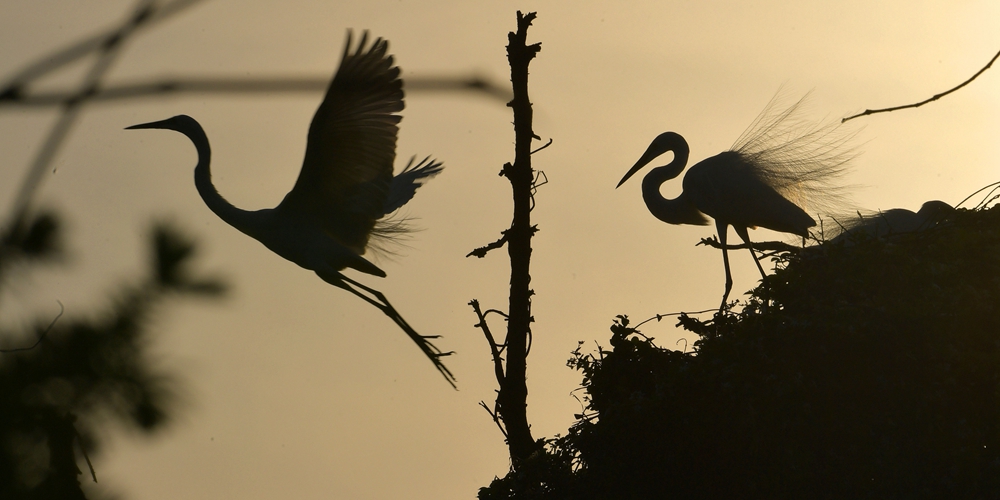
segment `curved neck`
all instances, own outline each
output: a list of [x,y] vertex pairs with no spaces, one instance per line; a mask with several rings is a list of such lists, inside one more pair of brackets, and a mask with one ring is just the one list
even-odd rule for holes
[[689,154],[689,149],[686,143],[682,140],[673,143],[663,152],[670,151],[674,153],[674,159],[667,165],[655,168],[644,177],[642,183],[642,191],[643,199],[648,209],[655,217],[664,222],[672,224],[685,224],[702,225],[707,224],[707,220],[687,199],[684,193],[673,199],[667,199],[660,192],[661,185],[668,181],[677,177],[685,168]]
[[212,183],[210,170],[211,150],[207,137],[199,125],[189,129],[181,130],[195,145],[198,157],[198,162],[194,170],[194,179],[196,188],[206,205],[225,222],[248,235],[251,227],[250,221],[252,212],[240,209],[236,207],[224,199]]

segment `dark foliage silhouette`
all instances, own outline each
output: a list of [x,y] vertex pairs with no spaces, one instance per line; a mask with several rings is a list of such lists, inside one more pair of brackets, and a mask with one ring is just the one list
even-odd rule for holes
[[568,364],[582,372],[587,408],[566,436],[549,442],[549,454],[535,461],[534,468],[500,479],[481,491],[480,498],[996,498],[1000,493],[1000,320],[995,311],[1000,295],[1000,206],[981,210],[958,210],[932,228],[887,239],[857,234],[850,245],[842,241],[778,255],[779,268],[770,279],[770,307],[763,307],[762,288],[757,288],[740,314],[717,315],[708,322],[682,315],[679,324],[699,337],[691,353],[661,348],[619,316],[612,328],[611,350],[590,355],[577,350]]
[[[99,450],[101,429],[117,424],[149,432],[160,429],[169,421],[178,382],[168,373],[151,367],[146,350],[149,340],[148,326],[151,313],[170,297],[181,296],[215,297],[223,293],[224,285],[217,279],[200,277],[189,269],[196,246],[168,224],[156,224],[150,235],[152,249],[148,277],[112,293],[113,304],[106,312],[89,317],[41,318],[27,331],[0,331],[0,499],[61,499],[84,498],[78,481],[77,451],[88,457]],[[57,216],[44,212],[23,225],[17,225],[4,236],[0,248],[0,272],[16,266],[36,266],[61,254]]]

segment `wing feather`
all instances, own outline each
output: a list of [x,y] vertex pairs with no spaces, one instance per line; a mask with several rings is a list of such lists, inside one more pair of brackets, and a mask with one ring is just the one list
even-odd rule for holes
[[412,199],[417,189],[425,182],[442,171],[444,167],[442,163],[427,157],[420,161],[417,165],[413,165],[415,158],[411,158],[406,167],[397,175],[393,177],[390,185],[389,192],[384,204],[383,213],[388,215],[400,208]]
[[366,47],[368,34],[364,33],[357,48],[352,52],[351,33],[349,33],[340,65],[310,125],[304,162],[296,184],[277,208],[300,217],[314,218],[336,240],[362,254],[377,219],[381,217],[390,188],[400,116],[396,114],[404,108],[402,84],[399,68],[394,65],[392,56],[387,54],[388,42],[378,37],[371,46]]

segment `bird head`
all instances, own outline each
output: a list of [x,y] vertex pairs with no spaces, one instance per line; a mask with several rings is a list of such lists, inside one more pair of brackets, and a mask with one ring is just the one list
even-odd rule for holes
[[939,221],[951,215],[955,210],[952,206],[942,201],[937,200],[933,200],[924,203],[917,213],[919,215],[925,220],[930,221]]
[[679,134],[672,132],[665,132],[656,137],[650,144],[647,149],[640,158],[621,180],[615,188],[619,187],[632,176],[653,160],[668,151],[674,152],[674,158],[666,167],[673,167],[677,170],[671,174],[670,179],[680,174],[687,162],[689,152],[689,148],[685,140]]
[[197,121],[186,115],[178,115],[173,117],[163,120],[129,126],[125,129],[165,129],[172,130],[184,133],[193,129],[202,129]]

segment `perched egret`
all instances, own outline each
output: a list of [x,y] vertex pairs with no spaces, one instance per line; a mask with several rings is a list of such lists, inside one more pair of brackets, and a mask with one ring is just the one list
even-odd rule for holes
[[381,292],[354,281],[340,272],[346,268],[381,277],[387,273],[362,256],[368,248],[380,249],[408,230],[405,221],[391,215],[411,199],[420,185],[443,169],[441,162],[425,159],[413,166],[413,159],[397,176],[393,174],[399,115],[404,106],[402,84],[392,56],[387,54],[388,43],[380,38],[367,48],[367,31],[354,53],[349,32],[341,63],[310,125],[304,162],[294,187],[275,208],[250,211],[239,209],[224,199],[212,184],[210,169],[211,152],[207,136],[198,122],[186,115],[128,127],[132,129],[170,129],[184,134],[193,142],[198,154],[198,161],[194,171],[196,188],[208,207],[225,222],[258,241],[280,256],[315,273],[326,282],[355,294],[387,315],[415,342],[451,385],[455,386],[455,378],[439,358],[448,355],[429,342],[436,337],[420,335],[403,319]]
[[917,213],[906,209],[897,208],[866,215],[863,214],[854,219],[846,221],[843,225],[844,231],[831,241],[849,241],[852,235],[866,234],[868,238],[888,237],[901,234],[914,232],[930,228],[949,217],[956,210],[950,205],[940,200],[932,200],[924,203]]
[[652,169],[642,180],[642,196],[648,209],[657,219],[670,224],[709,225],[706,215],[715,219],[726,275],[726,282],[720,310],[724,309],[733,284],[726,245],[728,226],[732,226],[748,247],[766,286],[766,275],[752,247],[747,228],[761,227],[805,237],[816,222],[800,205],[814,196],[836,196],[837,190],[828,181],[842,173],[851,155],[841,147],[851,137],[835,135],[831,126],[803,126],[794,116],[802,103],[801,99],[784,111],[773,112],[777,99],[773,99],[730,150],[701,161],[690,168],[683,178],[683,192],[677,198],[667,199],[660,192],[661,185],[681,174],[689,159],[689,146],[682,136],[673,132],[666,132],[656,137],[641,157],[619,182],[618,187],[655,158],[669,151],[674,153],[670,164]]

